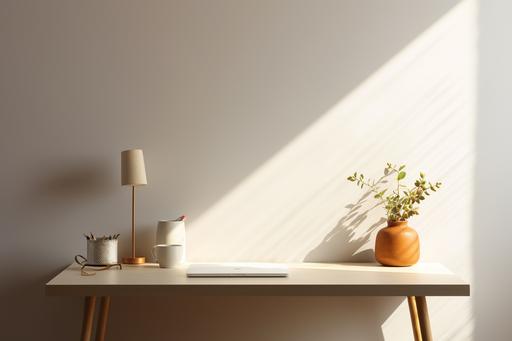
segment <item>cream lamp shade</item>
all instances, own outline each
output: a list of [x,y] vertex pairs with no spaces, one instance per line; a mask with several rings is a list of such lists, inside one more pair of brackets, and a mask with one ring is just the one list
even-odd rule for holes
[[140,185],[146,185],[147,181],[144,161],[143,152],[141,149],[132,149],[128,150],[122,151],[121,156],[121,179],[122,185],[129,185],[133,186]]

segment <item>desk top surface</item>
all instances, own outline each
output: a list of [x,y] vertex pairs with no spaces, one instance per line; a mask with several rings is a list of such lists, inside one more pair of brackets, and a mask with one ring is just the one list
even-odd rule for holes
[[442,265],[435,263],[420,263],[411,267],[386,267],[373,263],[299,263],[289,264],[289,276],[280,278],[259,277],[231,278],[190,278],[186,276],[186,267],[174,269],[160,269],[157,264],[148,263],[143,265],[124,265],[122,270],[112,269],[98,272],[93,276],[81,276],[80,267],[73,263],[46,284],[46,294],[54,296],[127,296],[150,295],[231,295],[254,296],[469,296],[470,285],[463,281]]

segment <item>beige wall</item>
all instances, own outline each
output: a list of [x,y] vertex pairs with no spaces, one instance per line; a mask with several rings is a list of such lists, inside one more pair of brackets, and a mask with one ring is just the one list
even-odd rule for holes
[[512,10],[512,3],[508,1],[480,1],[479,72],[479,97],[477,129],[477,153],[476,182],[474,208],[474,265],[475,279],[474,283],[475,307],[475,340],[508,340],[512,338],[512,331],[510,323],[510,306],[512,301],[509,296],[512,285],[510,246],[512,235],[509,216],[511,201],[512,183],[507,179],[512,173],[511,132],[512,121],[510,100],[512,71],[511,63],[512,53],[509,37],[512,30],[512,23],[509,15]]
[[[382,210],[372,209],[369,200],[351,210],[349,206],[364,200],[363,193],[345,181],[346,175],[357,169],[378,177],[386,161],[409,163],[411,175],[421,170],[446,184],[442,191],[425,204],[423,214],[410,223],[421,233],[423,261],[441,261],[468,280],[472,279],[471,238],[474,151],[476,2],[472,1],[170,1],[0,1],[0,146],[2,154],[1,227],[0,252],[2,256],[0,288],[5,308],[0,313],[3,340],[69,340],[76,337],[80,327],[81,301],[73,298],[45,298],[43,284],[85,250],[82,233],[122,233],[121,254],[127,253],[129,242],[129,190],[120,186],[120,150],[135,147],[144,148],[149,184],[138,191],[139,253],[149,255],[157,220],[188,214],[189,259],[193,260],[352,261],[371,259],[373,238],[381,223]],[[114,298],[109,334],[112,340],[168,340],[170,334],[181,340],[412,340],[406,306],[397,298],[200,298],[188,300]],[[437,340],[467,340],[474,329],[470,299],[432,299],[431,310],[434,333]]]

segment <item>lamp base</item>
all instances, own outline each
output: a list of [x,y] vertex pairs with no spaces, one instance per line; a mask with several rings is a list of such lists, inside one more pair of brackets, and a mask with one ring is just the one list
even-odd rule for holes
[[125,264],[144,264],[145,262],[145,257],[123,257],[122,259],[122,263]]

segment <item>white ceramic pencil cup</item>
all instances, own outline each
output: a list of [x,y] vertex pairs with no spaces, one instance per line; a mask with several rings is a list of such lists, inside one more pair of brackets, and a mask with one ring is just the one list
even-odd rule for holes
[[160,220],[157,225],[156,240],[156,245],[182,245],[182,255],[181,261],[182,263],[186,261],[186,242],[185,221],[175,220]]
[[109,239],[98,239],[96,240],[87,240],[87,263],[90,265],[110,265],[118,263],[118,239],[107,240]]

